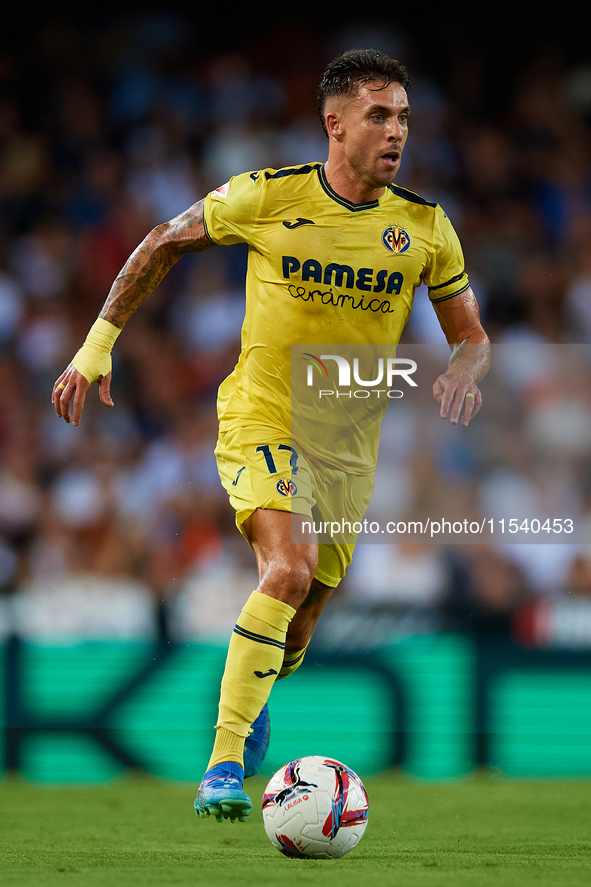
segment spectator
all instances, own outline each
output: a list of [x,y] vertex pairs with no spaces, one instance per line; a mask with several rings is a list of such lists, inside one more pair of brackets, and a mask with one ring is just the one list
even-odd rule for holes
[[[116,346],[113,412],[88,403],[86,428],[72,429],[55,422],[47,410],[52,379],[88,327],[129,253],[153,225],[175,214],[238,171],[294,163],[293,144],[307,145],[311,160],[324,160],[326,142],[300,83],[317,79],[314,61],[353,40],[350,31],[310,30],[275,53],[277,34],[263,35],[264,53],[244,38],[237,49],[217,34],[205,45],[188,15],[148,14],[106,22],[98,28],[57,20],[30,33],[26,50],[6,49],[1,70],[7,84],[0,99],[0,588],[15,590],[27,577],[94,582],[129,582],[130,596],[158,597],[176,590],[196,631],[208,628],[202,599],[212,570],[227,584],[251,582],[247,547],[237,550],[225,537],[232,530],[213,464],[215,391],[236,358],[243,311],[241,273],[245,257],[238,247],[183,261],[172,271]],[[546,350],[542,362],[530,348],[591,342],[591,150],[589,70],[566,62],[561,53],[523,55],[514,90],[503,90],[503,108],[491,100],[485,55],[471,58],[463,38],[446,35],[447,76],[425,56],[412,29],[381,29],[353,33],[395,48],[416,72],[411,93],[413,141],[398,183],[442,204],[458,230],[493,347],[493,367],[470,445],[406,409],[387,415],[382,447],[386,459],[372,507],[429,510],[433,502],[465,517],[492,518],[519,512],[588,519],[589,431],[588,367],[572,366],[575,352]],[[571,587],[588,594],[588,564],[579,545],[466,546],[460,549],[408,544],[360,547],[346,587],[368,603],[411,603],[470,614],[469,628],[506,630],[511,610],[528,595],[558,596]],[[411,343],[441,343],[424,288],[419,286],[407,335]],[[458,589],[449,599],[451,554]],[[146,624],[135,604],[129,611],[138,626]]]

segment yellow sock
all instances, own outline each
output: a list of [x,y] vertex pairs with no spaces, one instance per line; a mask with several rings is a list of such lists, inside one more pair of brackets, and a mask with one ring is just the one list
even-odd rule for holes
[[276,680],[280,680],[290,675],[299,668],[303,661],[309,642],[304,648],[298,651],[289,653],[285,653],[282,666],[276,679]]
[[296,611],[289,605],[254,590],[239,617],[230,640],[224,674],[222,679],[216,737],[212,754],[207,769],[224,761],[233,761],[243,765],[243,751],[245,738],[249,735],[251,726],[268,698],[275,679],[282,667],[287,629]]

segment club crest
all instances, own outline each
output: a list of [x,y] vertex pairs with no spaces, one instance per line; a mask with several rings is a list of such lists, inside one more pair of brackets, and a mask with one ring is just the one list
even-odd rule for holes
[[280,478],[277,483],[276,487],[279,493],[283,496],[287,497],[291,497],[297,494],[297,487],[295,483],[289,478]]
[[408,232],[403,228],[394,225],[385,229],[382,235],[382,241],[384,246],[390,251],[396,254],[401,254],[405,252],[409,249],[411,242]]

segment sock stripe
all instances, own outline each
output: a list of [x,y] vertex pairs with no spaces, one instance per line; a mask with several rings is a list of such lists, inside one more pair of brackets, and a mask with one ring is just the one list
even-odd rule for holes
[[299,662],[302,659],[306,652],[307,648],[306,648],[294,654],[290,655],[292,656],[286,655],[284,658],[284,665],[292,666]]
[[274,639],[255,633],[243,628],[237,623],[234,628],[234,632],[241,636],[258,643],[274,646],[282,650],[285,650],[285,642],[278,641]]

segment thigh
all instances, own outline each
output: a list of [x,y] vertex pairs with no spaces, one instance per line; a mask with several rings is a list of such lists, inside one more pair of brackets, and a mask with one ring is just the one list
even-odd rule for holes
[[[292,447],[290,437],[282,430],[261,425],[237,427],[220,432],[215,452],[220,478],[236,514],[236,525],[256,553],[262,582],[268,587],[268,564],[275,564],[288,553],[291,565],[309,564],[311,550],[317,558],[315,580],[333,589],[340,583],[351,561],[357,534],[349,532],[339,533],[323,532],[319,547],[315,533],[301,533],[297,521],[301,517],[319,526],[343,518],[353,522],[363,517],[373,488],[373,478],[369,476],[360,477],[320,465],[312,472],[306,459]],[[285,514],[283,518],[265,515],[269,512]]]
[[263,509],[311,516],[315,501],[312,479],[308,465],[292,446],[289,436],[281,430],[263,426],[243,426],[220,432],[215,452],[220,478],[236,514],[236,523],[240,531],[250,543],[249,533],[245,532],[245,524],[257,509]]
[[374,485],[374,477],[370,475],[354,475],[328,467],[325,471],[316,471],[316,501],[313,511],[313,525],[316,530],[319,544],[319,560],[315,577],[317,581],[334,588],[344,577],[352,561],[353,553],[366,511],[370,503]]
[[315,580],[322,585],[328,587],[332,590],[338,586],[338,585],[345,576],[347,568],[350,566],[355,546],[353,543],[326,543],[318,545],[318,562],[315,574]]

